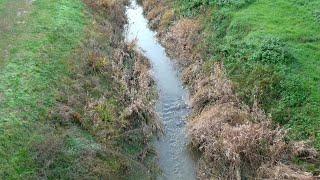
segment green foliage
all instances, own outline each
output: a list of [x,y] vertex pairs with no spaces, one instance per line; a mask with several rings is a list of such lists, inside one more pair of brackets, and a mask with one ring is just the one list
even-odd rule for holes
[[318,23],[319,22],[320,24],[320,10],[316,10],[314,14],[315,17]]
[[180,14],[184,16],[193,16],[199,13],[199,11],[209,5],[211,5],[213,4],[213,0],[178,0],[179,1],[175,2],[176,4],[177,10],[179,13]]
[[198,14],[199,14],[200,11],[206,9],[211,6],[212,7],[217,7],[221,8],[223,7],[240,8],[244,7],[256,1],[257,0],[179,0],[176,2],[179,13],[185,16],[194,16]]
[[207,0],[181,0],[180,4],[181,3],[183,9],[186,10],[190,10],[197,9],[203,6],[205,6],[211,4],[212,4],[213,1]]
[[250,4],[254,2],[255,1],[257,0],[216,0],[216,4],[221,7],[226,6],[234,6],[238,8],[240,8]]
[[230,16],[229,10],[225,9],[223,9],[220,11],[215,12],[213,18],[211,20],[212,27],[213,29],[216,33],[214,38],[219,39],[223,38],[226,34],[227,32],[227,28],[229,27],[231,19],[231,14]]
[[262,41],[262,42],[261,46],[260,46],[258,51],[253,55],[253,60],[258,61],[265,63],[272,64],[276,64],[287,63],[292,60],[292,56],[289,53],[286,46],[285,45],[280,39],[272,37],[269,37]]

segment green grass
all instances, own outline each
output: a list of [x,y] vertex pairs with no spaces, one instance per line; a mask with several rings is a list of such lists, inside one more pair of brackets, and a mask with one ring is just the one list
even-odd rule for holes
[[[17,0],[11,1],[2,1],[0,3],[0,16],[4,16],[9,27],[6,35],[0,37],[0,45],[1,49],[10,45],[8,58],[0,58],[0,123],[0,177],[7,179],[15,179],[27,176],[33,176],[36,172],[36,164],[33,159],[30,149],[33,142],[41,139],[42,135],[38,132],[44,126],[39,121],[43,120],[47,115],[48,111],[55,103],[54,97],[57,92],[60,79],[68,74],[67,64],[66,60],[84,37],[84,32],[85,20],[83,12],[83,3],[79,0],[63,0],[58,2],[53,0],[41,1],[35,1],[31,4],[23,3]],[[22,8],[28,12],[22,17],[16,17],[17,13]]]
[[[200,49],[206,49],[205,53],[209,51],[211,55],[205,54],[207,59],[206,66],[210,66],[213,61],[224,61],[230,78],[232,79],[236,86],[237,93],[247,104],[252,105],[255,94],[262,108],[268,113],[270,113],[275,121],[290,129],[289,133],[291,138],[296,140],[309,139],[314,142],[315,147],[320,148],[320,36],[319,32],[320,26],[318,12],[320,8],[320,2],[316,0],[285,0],[271,1],[273,0],[231,1],[196,0],[187,1],[186,0],[181,0],[176,3],[175,9],[179,16],[197,16],[197,14],[212,14],[209,16],[199,16],[204,26],[204,30],[206,35]],[[268,53],[273,56],[275,63],[266,63],[266,61],[260,61],[255,57],[262,53]],[[267,39],[278,39],[283,45],[278,49],[274,49],[264,52],[263,47],[273,47],[272,41],[264,41]],[[284,52],[289,55],[286,59],[287,62],[281,62],[279,59],[283,54],[277,52]]]
[[[109,64],[116,61],[113,57],[115,51],[126,51],[122,37],[122,24],[116,24],[122,17],[112,15],[116,13],[121,14],[121,8],[106,11],[107,7],[99,7],[96,1],[66,0],[51,0],[35,1],[31,4],[20,0],[0,0],[0,131],[0,179],[132,179],[151,178],[157,169],[154,156],[151,151],[143,162],[138,157],[146,145],[146,137],[142,131],[130,133],[130,124],[138,124],[132,128],[138,128],[139,120],[119,118],[130,104],[124,97],[127,90],[123,83],[113,79],[113,69]],[[130,52],[132,56],[126,60],[125,71],[132,68],[136,57]]]
[[[297,0],[283,1],[271,1],[265,0],[263,1],[258,1],[245,8],[233,13],[233,17],[230,26],[236,23],[240,24],[244,24],[250,29],[249,33],[244,36],[243,40],[247,43],[259,44],[261,39],[267,36],[273,36],[278,38],[287,44],[289,51],[295,58],[293,63],[289,65],[284,78],[291,85],[286,85],[282,90],[282,98],[276,100],[280,100],[270,107],[269,112],[277,111],[279,105],[288,106],[282,110],[290,110],[289,118],[282,120],[283,117],[277,117],[277,120],[285,123],[288,127],[292,129],[292,137],[299,139],[314,138],[316,147],[320,149],[320,141],[319,137],[320,125],[320,89],[319,85],[320,81],[320,33],[319,35],[320,24],[314,15],[315,11],[320,8],[320,1],[301,1]],[[284,102],[286,98],[295,93],[303,97],[306,91],[308,95],[299,106],[290,106]],[[290,91],[291,87],[297,85],[302,87],[302,92]],[[297,84],[293,84],[288,81],[297,82]],[[231,33],[226,35],[235,36]],[[280,112],[279,116],[284,115]],[[300,97],[291,97],[295,99]],[[299,86],[292,89],[300,88]]]

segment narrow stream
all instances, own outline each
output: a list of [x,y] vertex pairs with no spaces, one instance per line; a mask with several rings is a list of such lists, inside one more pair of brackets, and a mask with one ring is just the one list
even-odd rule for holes
[[136,1],[132,0],[131,5],[127,7],[126,13],[128,18],[128,23],[126,37],[129,42],[137,38],[137,45],[141,50],[141,52],[152,62],[152,67],[153,75],[157,83],[157,87],[159,94],[159,99],[157,105],[157,111],[160,117],[163,120],[165,135],[155,142],[156,149],[159,155],[159,163],[163,173],[163,175],[157,179],[166,179],[179,180],[177,179],[190,180],[195,179],[195,169],[193,161],[187,147],[188,139],[186,136],[186,118],[189,114],[189,109],[187,104],[188,92],[184,89],[177,70],[171,60],[166,54],[165,49],[160,45],[155,36],[155,32],[151,31],[148,26],[148,22],[143,15],[143,9],[138,5]]

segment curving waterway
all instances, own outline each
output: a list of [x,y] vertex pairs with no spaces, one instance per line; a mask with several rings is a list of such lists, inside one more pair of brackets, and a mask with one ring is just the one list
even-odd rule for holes
[[187,104],[188,96],[188,92],[183,87],[178,71],[173,63],[166,53],[165,50],[156,39],[156,33],[149,29],[148,22],[143,15],[143,8],[134,0],[132,0],[130,5],[127,8],[126,13],[128,20],[128,24],[126,28],[126,38],[128,41],[137,40],[137,46],[146,57],[151,61],[153,76],[157,83],[157,87],[159,94],[159,99],[156,107],[159,117],[163,120],[165,134],[160,139],[155,141],[155,146],[159,156],[159,164],[163,172],[163,174],[157,179],[179,180],[177,179],[190,180],[195,179],[195,165],[187,146],[188,144],[188,139],[186,135],[186,119],[190,112]]

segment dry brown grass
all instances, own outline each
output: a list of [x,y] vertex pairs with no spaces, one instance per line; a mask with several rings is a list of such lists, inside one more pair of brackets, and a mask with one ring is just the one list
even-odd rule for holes
[[311,173],[304,172],[299,169],[280,163],[279,164],[275,166],[271,166],[265,165],[261,166],[258,171],[258,175],[257,178],[260,179],[267,179],[292,180],[310,180],[319,179],[315,177],[314,176],[313,178]]
[[97,71],[95,72],[99,71],[101,72],[105,70],[106,70],[106,68],[110,67],[110,63],[109,65],[110,60],[107,59],[107,57],[102,56],[95,52],[91,52],[89,55],[88,60],[88,65],[91,69],[92,67],[92,71]]
[[[182,75],[182,79],[183,83],[188,85],[190,89],[191,93],[193,93],[196,89],[197,85],[195,85],[199,82],[193,80],[197,79],[201,79],[205,77],[202,77],[202,65],[199,61],[199,63],[195,63],[190,65],[187,67],[183,69]],[[205,82],[206,82],[206,80],[202,80]]]
[[139,2],[142,6],[144,10],[146,13],[146,17],[150,22],[149,24],[152,29],[156,29],[159,31],[164,31],[172,24],[175,17],[174,11],[171,7],[171,3],[169,2],[165,2],[162,0],[140,0]]
[[[168,47],[169,53],[173,55],[173,56],[177,56],[179,60],[187,61],[194,60],[200,60],[199,55],[193,52],[200,39],[200,35],[201,27],[199,21],[195,19],[193,20],[185,18],[178,21],[179,22],[174,23],[175,18],[175,13],[172,7],[174,3],[155,0],[140,0],[140,4],[141,3],[145,12],[151,28],[157,30],[159,36],[165,36],[161,38],[163,44]],[[189,55],[192,55],[191,59]]]
[[143,8],[145,12],[149,12],[150,11],[157,6],[159,6],[158,2],[159,4],[158,0],[139,0],[139,1],[142,5]]
[[175,18],[175,15],[174,10],[170,9],[169,9],[165,11],[161,19],[160,26],[162,30],[163,30],[169,27],[170,24],[171,26],[171,22],[172,24]]
[[165,3],[161,2],[163,1],[158,2],[157,0],[148,0],[142,2],[142,5],[146,13],[146,18],[151,22],[149,23],[151,28],[154,29],[158,29],[161,21],[161,19],[166,9]]
[[[93,133],[106,143],[114,136],[117,136],[122,133],[135,129],[141,129],[146,136],[150,137],[154,132],[161,131],[161,127],[157,120],[156,114],[153,109],[154,103],[153,97],[155,97],[154,86],[154,82],[149,71],[150,67],[148,60],[135,50],[135,45],[134,42],[130,44],[120,44],[120,47],[115,49],[112,58],[108,64],[109,70],[100,72],[100,73],[109,75],[105,78],[112,80],[117,85],[114,94],[106,94],[98,99],[89,100],[86,104],[84,117],[90,117],[91,121],[83,123],[81,124],[88,129],[92,129]],[[91,86],[95,89],[96,85],[90,85]],[[148,130],[148,134],[144,132]]]
[[[194,116],[189,124],[189,132],[191,139],[192,145],[203,153],[202,162],[199,167],[199,178],[204,179],[213,177],[225,179],[241,179],[241,177],[246,177],[252,179],[257,176],[265,176],[267,171],[275,168],[283,174],[289,177],[295,177],[295,174],[310,178],[312,177],[309,173],[304,173],[300,170],[294,169],[290,166],[278,166],[282,161],[286,162],[298,154],[303,154],[308,157],[315,158],[316,156],[313,150],[306,148],[299,150],[288,143],[284,141],[285,131],[273,126],[270,119],[257,107],[249,108],[241,104],[234,94],[231,83],[225,77],[222,66],[216,62],[214,72],[211,77],[208,77],[197,83],[192,101],[194,109],[197,115]],[[270,175],[270,178],[275,177],[280,177],[279,174]]]
[[105,10],[110,11],[108,14],[114,23],[118,25],[119,26],[123,26],[127,21],[124,11],[125,11],[125,5],[129,4],[128,3],[128,0],[100,0],[96,2],[93,3],[97,4],[97,7],[103,7]]
[[157,8],[150,9],[152,10],[147,14],[147,18],[148,20],[152,20],[158,18],[160,15],[161,17],[161,15],[164,10],[164,6],[157,6]]
[[[233,92],[231,82],[227,79],[225,77],[222,70],[222,66],[219,62],[215,64],[214,72],[211,76],[207,77],[204,77],[200,79],[193,84],[193,88],[192,91],[193,95],[191,99],[191,103],[193,108],[193,111],[197,113],[201,111],[206,105],[211,104],[219,104],[230,103],[230,102],[234,103],[238,103],[238,101],[236,97]],[[187,75],[188,74],[184,74],[185,80]]]
[[187,66],[191,64],[202,60],[199,58],[199,54],[196,51],[196,46],[199,42],[201,36],[200,35],[201,27],[200,23],[196,20],[186,19],[181,19],[174,25],[170,28],[169,32],[165,34],[165,37],[162,42],[164,43],[166,47],[168,47],[170,55],[177,57],[179,61],[183,66]]

